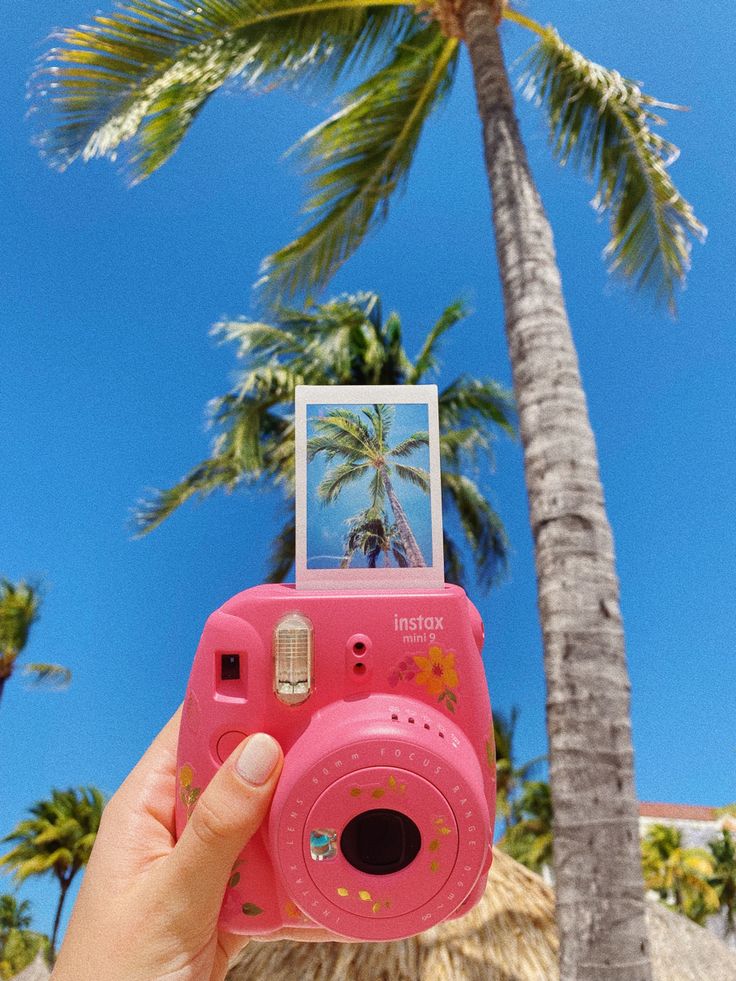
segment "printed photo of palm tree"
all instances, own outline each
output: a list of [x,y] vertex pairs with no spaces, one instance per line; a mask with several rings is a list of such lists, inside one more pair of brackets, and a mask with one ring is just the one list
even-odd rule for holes
[[384,568],[424,568],[432,561],[432,531],[430,494],[428,412],[427,404],[309,404],[307,411],[307,569]]

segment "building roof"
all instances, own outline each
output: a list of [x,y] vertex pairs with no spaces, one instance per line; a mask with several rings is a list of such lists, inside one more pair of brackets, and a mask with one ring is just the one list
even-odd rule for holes
[[639,806],[639,813],[640,817],[659,819],[682,820],[693,821],[714,822],[718,820],[717,808],[695,805],[685,805],[649,802],[641,802]]
[[50,981],[51,973],[47,965],[42,953],[39,953],[31,964],[29,965],[18,974],[14,976],[13,981]]
[[[347,978],[380,981],[559,981],[558,938],[554,914],[554,893],[541,878],[496,849],[487,890],[479,905],[463,918],[442,924],[416,937],[389,943],[307,943],[291,941],[251,942],[244,948],[241,959],[228,975],[228,981],[250,981],[257,978],[286,981],[302,978],[312,981],[343,981]],[[736,977],[736,955],[711,933],[653,900],[648,902],[647,915],[654,981],[733,981]]]

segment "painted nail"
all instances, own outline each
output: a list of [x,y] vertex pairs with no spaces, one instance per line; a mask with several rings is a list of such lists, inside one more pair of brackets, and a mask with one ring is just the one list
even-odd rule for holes
[[278,743],[270,736],[264,733],[257,733],[250,738],[243,749],[236,763],[236,768],[239,774],[246,782],[258,786],[264,784],[268,779],[278,763],[280,752]]

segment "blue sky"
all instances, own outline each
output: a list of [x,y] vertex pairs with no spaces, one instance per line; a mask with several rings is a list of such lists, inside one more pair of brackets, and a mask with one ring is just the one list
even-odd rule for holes
[[[352,517],[366,510],[370,502],[369,491],[373,472],[346,487],[335,501],[326,504],[318,500],[317,488],[327,472],[339,464],[340,460],[328,461],[324,454],[320,454],[307,466],[307,568],[338,568],[345,553],[345,536]],[[395,491],[408,519],[418,544],[427,562],[432,563],[432,533],[429,495],[416,486],[396,476],[391,476]],[[390,429],[389,446],[393,447],[419,431],[428,432],[428,414],[426,405],[401,404],[392,408],[394,416]],[[417,467],[429,472],[429,446],[417,449],[399,462],[408,466]],[[307,408],[308,437],[315,435],[314,420],[344,406],[312,405]],[[358,568],[367,566],[367,560],[360,552],[351,557],[351,566]],[[355,405],[350,411],[360,412],[371,407]],[[393,521],[389,506],[387,502],[389,519]],[[381,558],[379,568],[384,564]]]
[[[237,364],[230,349],[214,345],[207,327],[224,315],[257,314],[250,288],[262,257],[294,236],[301,193],[294,160],[281,153],[326,110],[316,97],[286,92],[253,97],[237,91],[213,98],[175,158],[149,182],[128,190],[117,163],[98,162],[60,174],[47,170],[31,145],[24,82],[52,27],[88,19],[98,5],[84,0],[47,0],[42,4],[10,4],[5,11],[0,116],[2,370],[0,374],[0,574],[40,577],[47,591],[41,620],[34,628],[26,658],[61,661],[74,670],[74,685],[64,694],[26,692],[19,677],[8,684],[0,710],[0,832],[5,833],[49,788],[93,783],[112,793],[181,698],[201,628],[209,612],[237,590],[262,580],[271,533],[282,516],[277,496],[250,492],[186,507],[150,538],[134,542],[126,529],[130,508],[149,486],[168,486],[208,452],[203,406],[227,388]],[[654,95],[692,108],[671,118],[667,135],[684,150],[672,173],[711,231],[706,246],[698,247],[677,322],[608,278],[600,258],[607,227],[590,210],[591,185],[551,161],[542,117],[532,106],[518,106],[531,163],[553,226],[615,537],[630,665],[637,789],[642,799],[718,805],[736,799],[734,534],[736,389],[733,378],[736,183],[728,127],[736,112],[735,47],[731,0],[714,0],[694,18],[692,5],[649,0],[634,5],[530,0],[525,10],[542,21],[553,18],[564,38],[590,56],[644,82]],[[336,277],[332,291],[372,289],[401,314],[410,354],[443,308],[457,296],[467,297],[475,313],[449,337],[443,353],[444,378],[469,369],[510,382],[479,135],[467,63],[463,61],[452,97],[425,133],[406,193],[392,208],[389,222]],[[511,571],[501,588],[475,597],[487,624],[486,664],[494,706],[521,706],[517,749],[522,760],[545,750],[544,685],[531,543],[519,445],[501,440],[491,495],[512,540]],[[52,885],[25,886],[41,928],[51,928]],[[504,28],[507,57],[513,62],[530,42],[521,28]]]

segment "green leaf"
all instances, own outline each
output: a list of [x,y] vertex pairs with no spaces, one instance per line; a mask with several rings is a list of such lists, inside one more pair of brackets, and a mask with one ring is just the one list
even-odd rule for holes
[[271,0],[267,8],[258,0],[128,0],[112,14],[94,16],[91,25],[60,31],[60,45],[46,54],[31,81],[37,107],[50,109],[57,124],[40,135],[39,142],[51,161],[63,168],[80,156],[85,160],[102,155],[114,158],[119,145],[131,141],[131,162],[135,181],[147,177],[172,154],[209,97],[229,79],[238,78],[244,87],[267,86],[323,78],[333,84],[346,70],[372,63],[390,39],[414,18],[391,0]]
[[438,320],[430,330],[414,363],[413,369],[407,378],[407,384],[417,384],[427,372],[437,367],[435,355],[435,350],[441,337],[457,323],[468,316],[469,312],[464,302],[459,299],[446,308]]
[[424,469],[397,463],[394,465],[397,475],[401,478],[417,486],[425,492],[429,493],[430,486],[429,473]]
[[668,169],[680,152],[655,129],[665,123],[658,110],[682,108],[663,103],[644,93],[636,83],[591,61],[565,43],[550,26],[530,52],[522,82],[526,96],[544,105],[548,113],[553,153],[562,165],[571,162],[596,182],[595,208],[610,215],[612,237],[605,251],[610,268],[641,287],[648,287],[674,311],[674,288],[683,282],[690,265],[691,238],[703,240],[707,231],[672,182]]
[[0,656],[12,663],[26,645],[31,627],[38,618],[41,598],[39,586],[22,580],[16,584],[5,578],[0,578]]
[[459,473],[455,473],[445,468],[442,473],[443,501],[453,505],[458,515],[475,563],[476,571],[479,580],[482,584],[489,585],[505,571],[507,561],[508,541],[500,518],[473,480]]
[[429,446],[429,436],[427,431],[422,432],[417,432],[408,437],[391,449],[387,456],[391,458],[401,458],[410,456],[416,451]]
[[326,503],[331,503],[337,498],[345,487],[363,477],[369,470],[369,464],[358,464],[354,462],[348,462],[337,466],[327,472],[317,488],[318,499]]
[[413,32],[394,48],[391,59],[382,69],[343,97],[339,111],[303,137],[296,146],[305,161],[307,173],[311,174],[313,194],[305,206],[305,213],[315,221],[299,238],[264,260],[262,284],[269,295],[291,295],[310,286],[321,287],[352,254],[371,229],[387,217],[389,197],[406,179],[424,123],[449,89],[457,62],[458,40],[444,37],[436,23],[415,18]]
[[52,689],[59,690],[67,688],[71,681],[72,675],[69,669],[60,665],[43,663],[30,663],[23,666],[23,674],[27,676],[32,686],[44,686]]

